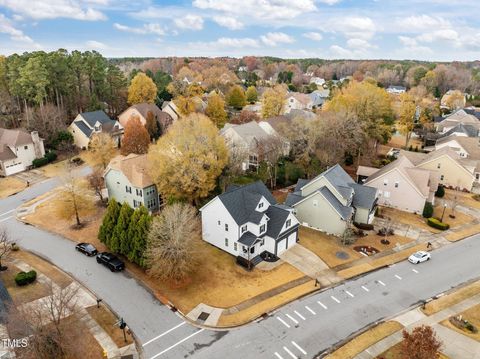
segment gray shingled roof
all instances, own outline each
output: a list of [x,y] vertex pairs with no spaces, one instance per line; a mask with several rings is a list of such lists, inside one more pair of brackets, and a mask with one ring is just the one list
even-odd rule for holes
[[339,213],[343,220],[346,220],[350,218],[353,212],[353,208],[344,206],[338,200],[331,192],[326,186],[321,188],[318,192],[320,192],[325,198],[336,210]]
[[294,192],[298,192],[302,190],[300,189],[311,181],[310,180],[304,179],[298,179],[298,181],[294,189]]
[[285,201],[285,205],[290,206],[292,206],[303,199],[301,192],[297,191],[298,192],[290,193],[288,194],[286,199]]
[[87,112],[85,112],[80,114],[87,123],[92,127],[94,126],[97,121],[101,123],[102,124],[107,123],[112,120],[108,117],[104,111],[100,110],[99,111]]
[[270,219],[268,222],[266,235],[272,238],[277,239],[284,224],[286,220],[290,213],[287,209],[285,209],[278,205],[272,205],[267,209],[266,214]]
[[250,245],[254,244],[257,239],[257,236],[254,235],[250,232],[246,232],[239,238],[238,242],[242,244],[248,246],[252,246]]
[[224,193],[218,196],[238,225],[241,225],[252,219],[256,219],[260,218],[256,214],[252,214],[255,210],[262,196],[265,197],[270,204],[276,204],[276,201],[265,185],[260,181],[259,181],[240,187],[236,186],[232,186]]
[[376,195],[377,191],[376,188],[355,183],[349,185],[354,189],[355,193],[353,199],[353,206],[356,208],[364,208],[371,209],[376,199]]
[[448,131],[444,133],[441,137],[446,137],[453,134],[462,133],[466,134],[469,137],[477,137],[479,133],[479,131],[478,126],[476,126],[469,124],[465,124],[461,123],[456,126],[452,128]]
[[92,129],[89,128],[83,121],[79,120],[80,121],[75,121],[74,123],[78,129],[82,132],[89,138],[92,133]]

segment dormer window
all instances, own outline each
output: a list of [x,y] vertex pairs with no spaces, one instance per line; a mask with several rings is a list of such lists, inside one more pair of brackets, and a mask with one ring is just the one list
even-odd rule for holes
[[387,186],[388,184],[388,179],[384,179],[384,186]]
[[99,125],[95,125],[94,127],[95,131],[98,131],[96,132],[100,131],[101,127]]
[[241,227],[241,232],[242,234],[247,231],[247,225],[245,225]]
[[260,227],[260,234],[264,232],[265,232],[266,228],[266,225],[264,224],[263,223]]
[[290,227],[291,225],[291,219],[288,219],[286,222],[286,228]]
[[264,203],[262,202],[260,203],[259,203],[258,207],[259,209],[263,207]]

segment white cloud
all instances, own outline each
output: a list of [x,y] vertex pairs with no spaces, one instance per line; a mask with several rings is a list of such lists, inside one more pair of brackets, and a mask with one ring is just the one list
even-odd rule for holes
[[259,47],[259,43],[257,40],[250,38],[231,38],[224,37],[220,38],[216,41],[209,44],[215,45],[218,47],[223,47],[244,48],[255,48]]
[[289,0],[264,0],[260,1],[256,0],[244,0],[240,3],[236,0],[194,0],[192,5],[198,8],[203,9],[219,11],[231,14],[240,15],[244,15],[264,20],[281,19],[292,19],[304,13],[317,10],[314,0],[297,0],[293,1]]
[[0,0],[0,6],[4,6],[14,12],[15,14],[34,19],[45,19],[66,18],[89,21],[105,20],[106,16],[101,12],[89,6],[85,6],[78,1],[70,0],[37,0],[33,1],[29,0]]
[[33,40],[28,36],[23,33],[24,32],[14,27],[10,20],[0,13],[0,33],[3,33],[9,35],[12,40],[31,44],[35,44]]
[[404,36],[398,36],[398,38],[403,45],[409,47],[413,46],[417,46],[417,42],[416,39],[410,37]]
[[352,38],[347,41],[347,46],[352,49],[360,51],[364,51],[370,49],[375,48],[377,47],[371,44],[367,41],[363,39]]
[[332,45],[330,48],[331,53],[335,56],[337,56],[341,58],[349,58],[353,57],[353,53],[352,51],[342,47],[338,45]]
[[155,23],[144,24],[142,27],[132,27],[124,25],[118,23],[114,23],[113,25],[117,30],[138,34],[154,34],[159,35],[161,36],[165,34],[165,30],[159,24]]
[[182,18],[178,18],[174,20],[175,25],[179,28],[181,29],[194,30],[199,30],[203,29],[203,18],[197,15],[191,14],[187,14]]
[[438,30],[431,32],[425,33],[417,37],[417,40],[423,42],[431,43],[437,41],[450,41],[454,42],[459,40],[459,35],[456,30],[450,29],[441,29],[443,30]]
[[330,21],[327,21],[324,27],[325,31],[337,32],[342,33],[346,36],[350,38],[364,39],[366,40],[370,39],[376,34],[377,28],[375,24],[371,18],[367,17],[356,17],[358,16],[350,17],[343,17],[339,16],[331,19]]
[[243,28],[244,27],[243,23],[236,19],[237,18],[226,16],[214,16],[213,19],[218,25],[225,27],[231,30],[238,30]]
[[447,28],[451,26],[450,22],[441,17],[434,17],[429,15],[425,15],[412,16],[406,17],[408,18],[397,19],[396,22],[400,29],[406,31],[411,31],[415,32],[441,28]]
[[323,38],[322,34],[317,32],[306,32],[308,33],[303,33],[302,36],[304,36],[304,37],[314,41],[321,41]]
[[295,41],[293,37],[284,33],[280,32],[271,32],[264,35],[263,34],[260,38],[263,43],[268,46],[276,46],[280,43],[292,43]]
[[340,2],[342,0],[318,0],[321,2],[329,5],[333,5]]
[[108,49],[108,46],[105,44],[101,42],[93,40],[88,40],[90,41],[86,41],[85,45],[86,43],[87,48],[92,49],[103,50]]

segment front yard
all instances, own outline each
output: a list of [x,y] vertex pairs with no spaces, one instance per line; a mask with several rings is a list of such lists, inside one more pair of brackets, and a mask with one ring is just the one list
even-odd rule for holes
[[21,191],[26,188],[26,183],[14,177],[2,177],[4,178],[0,178],[0,199],[5,198],[14,194]]
[[466,330],[461,330],[455,326],[447,319],[441,322],[441,324],[452,330],[454,330],[475,340],[480,342],[480,304],[479,304],[461,313],[457,313],[462,317],[462,319],[466,320],[472,324],[478,329],[477,333],[473,333]]

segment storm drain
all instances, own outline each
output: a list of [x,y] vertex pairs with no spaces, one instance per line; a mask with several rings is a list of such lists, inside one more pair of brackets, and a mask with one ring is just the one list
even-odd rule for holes
[[211,313],[204,312],[200,312],[202,313],[198,316],[197,321],[202,322],[202,323],[206,321],[208,318],[210,314]]

